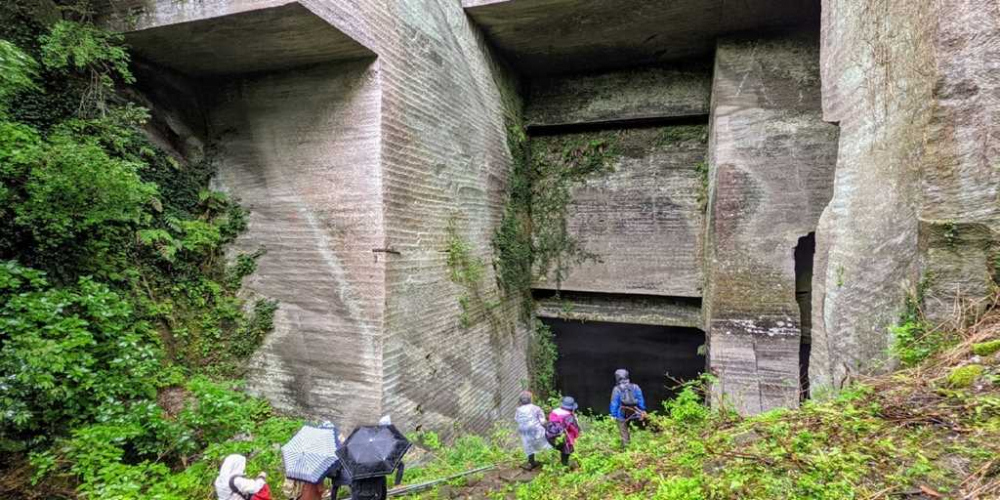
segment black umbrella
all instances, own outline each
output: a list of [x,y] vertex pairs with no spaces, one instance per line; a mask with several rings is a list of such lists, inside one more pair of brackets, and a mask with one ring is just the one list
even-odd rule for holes
[[342,464],[350,473],[354,480],[390,475],[397,466],[412,445],[394,425],[378,425],[376,426],[363,426],[355,429],[336,453]]

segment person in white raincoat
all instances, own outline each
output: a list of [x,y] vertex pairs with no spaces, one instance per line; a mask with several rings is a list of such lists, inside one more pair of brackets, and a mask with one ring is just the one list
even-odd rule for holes
[[530,391],[525,391],[520,394],[519,399],[520,406],[516,410],[515,417],[518,427],[518,432],[521,438],[524,452],[527,456],[527,464],[523,467],[530,471],[539,465],[535,459],[535,454],[552,448],[546,439],[544,424],[546,422],[545,415],[541,408],[532,403],[532,395]]
[[263,489],[266,484],[266,476],[263,471],[254,479],[250,479],[244,476],[246,465],[246,459],[243,455],[233,454],[225,458],[214,484],[215,489],[218,500],[243,500]]

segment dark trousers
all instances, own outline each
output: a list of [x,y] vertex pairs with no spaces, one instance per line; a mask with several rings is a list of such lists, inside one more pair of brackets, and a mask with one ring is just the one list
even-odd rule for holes
[[620,419],[617,422],[617,423],[620,434],[622,445],[627,447],[630,442],[630,428],[629,430],[630,420]]
[[617,424],[619,429],[621,440],[623,447],[627,447],[630,442],[630,426],[634,422],[640,422],[640,426],[643,413],[638,408],[632,407],[622,407],[621,411],[624,418],[622,419],[617,419]]
[[564,438],[559,440],[548,440],[551,446],[555,449],[559,451],[561,456],[561,463],[566,466],[570,465],[569,464],[569,459],[572,452],[572,447],[570,447]]
[[351,500],[385,500],[387,497],[387,490],[386,479],[383,475],[378,477],[358,480],[351,483]]
[[342,486],[350,486],[352,482],[349,472],[344,468],[342,466],[341,462],[338,460],[332,469],[328,473],[328,477],[330,477],[332,481],[331,492],[331,500],[336,500],[339,488]]

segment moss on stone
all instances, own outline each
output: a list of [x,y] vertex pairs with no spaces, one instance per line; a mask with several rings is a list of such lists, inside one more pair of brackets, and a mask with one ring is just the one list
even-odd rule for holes
[[709,167],[706,161],[701,161],[694,166],[699,179],[697,202],[700,211],[705,212],[707,209],[709,194]]
[[995,353],[1000,350],[1000,340],[992,340],[990,341],[973,344],[972,349],[975,355],[984,356],[989,356]]
[[668,126],[661,128],[656,141],[657,145],[664,146],[668,146],[683,142],[697,142],[703,144],[707,143],[708,139],[708,124],[698,124],[696,125],[678,125]]
[[984,366],[976,364],[971,364],[964,366],[953,368],[947,377],[948,385],[953,388],[969,388],[984,372]]

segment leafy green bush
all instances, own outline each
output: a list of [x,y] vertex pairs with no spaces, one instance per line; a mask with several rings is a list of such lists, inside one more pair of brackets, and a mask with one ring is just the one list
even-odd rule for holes
[[17,94],[19,90],[37,88],[34,79],[37,74],[37,62],[13,44],[5,40],[0,40],[0,118],[4,117],[9,106],[11,97]]
[[[219,460],[228,452],[256,453],[250,467],[265,467],[280,480],[274,444],[287,439],[300,422],[274,417],[265,402],[244,395],[234,384],[209,380],[204,376],[235,377],[272,326],[277,303],[261,298],[248,309],[238,294],[243,278],[254,271],[261,252],[238,256],[230,267],[224,250],[246,227],[246,212],[227,195],[207,189],[214,168],[210,156],[189,163],[157,149],[142,131],[150,112],[115,95],[116,87],[134,82],[122,37],[92,25],[86,5],[60,1],[55,21],[39,16],[35,1],[11,0],[0,5],[0,85],[0,447],[7,451],[31,450],[38,480],[58,477],[86,498],[140,498],[185,499],[206,497]],[[156,400],[166,392],[186,395],[179,408],[161,407]]]
[[[281,461],[276,445],[285,443],[303,423],[297,420],[274,417],[266,403],[234,391],[229,384],[216,384],[204,379],[194,379],[188,385],[189,399],[183,411],[174,417],[168,416],[153,402],[138,403],[106,414],[102,422],[76,428],[70,436],[48,451],[34,454],[32,460],[40,477],[48,475],[69,475],[80,480],[79,493],[88,498],[155,498],[165,500],[178,500],[206,497],[219,464],[227,454],[238,453],[250,456],[249,470],[267,470],[272,484],[279,484],[282,478]],[[186,465],[181,471],[176,466]]]
[[93,419],[103,406],[155,395],[155,388],[150,381],[160,367],[159,352],[148,325],[136,321],[130,304],[108,288],[88,278],[82,278],[73,287],[55,287],[49,284],[43,273],[9,261],[0,266],[0,373],[4,374],[0,395],[0,437],[51,433]]
[[694,384],[686,384],[675,398],[665,403],[665,409],[671,420],[680,425],[697,425],[703,423],[710,415],[711,411],[704,403],[701,395],[697,393]]

